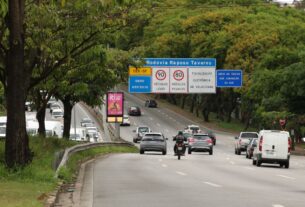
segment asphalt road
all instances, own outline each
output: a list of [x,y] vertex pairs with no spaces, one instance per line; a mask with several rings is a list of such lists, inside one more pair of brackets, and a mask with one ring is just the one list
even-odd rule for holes
[[171,140],[178,130],[193,122],[182,117],[166,109],[159,108],[155,109],[145,108],[143,101],[131,95],[126,94],[127,102],[125,106],[137,105],[142,108],[143,116],[139,117],[131,117],[132,127],[121,127],[121,136],[131,142],[134,135],[132,131],[137,125],[146,125],[151,127],[153,131],[163,132],[168,139],[168,154],[164,156],[160,153],[130,154],[114,154],[97,160],[87,165],[83,190],[81,197],[81,206],[108,207],[152,207],[156,206],[160,207],[183,206],[236,207],[303,207],[305,203],[305,157],[292,156],[289,170],[272,165],[263,165],[259,167],[253,166],[251,160],[246,159],[244,155],[234,155],[234,136],[223,133],[216,133],[217,141],[213,156],[206,153],[195,153],[183,157],[179,161],[173,154],[173,144]]

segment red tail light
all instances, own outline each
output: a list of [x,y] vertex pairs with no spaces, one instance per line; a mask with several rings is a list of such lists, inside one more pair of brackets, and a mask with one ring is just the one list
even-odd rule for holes
[[194,138],[190,138],[188,139],[189,143],[193,143],[195,141]]
[[259,151],[262,151],[263,137],[262,135],[259,143]]
[[207,139],[207,142],[211,144],[212,144],[212,140],[211,139]]
[[291,138],[289,136],[288,141],[288,153],[290,153],[291,149]]

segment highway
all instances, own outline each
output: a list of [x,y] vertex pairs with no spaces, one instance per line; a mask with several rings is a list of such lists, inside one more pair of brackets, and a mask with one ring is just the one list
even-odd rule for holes
[[245,158],[245,154],[239,155],[234,155],[234,135],[223,133],[216,133],[217,140],[213,156],[206,153],[194,153],[183,157],[179,161],[173,154],[173,145],[172,136],[187,125],[195,123],[167,109],[159,108],[144,108],[144,101],[132,95],[125,94],[126,101],[125,106],[137,105],[141,107],[143,115],[139,117],[131,117],[131,127],[121,127],[121,136],[128,141],[132,141],[134,134],[132,130],[141,125],[148,125],[153,131],[162,132],[168,139],[168,154],[164,156],[160,153],[130,154],[115,154],[100,158],[87,165],[80,206],[109,207],[164,207],[179,206],[240,207],[303,207],[305,202],[305,157],[292,156],[289,169],[280,168],[277,166],[264,164],[260,167],[253,166],[251,160]]

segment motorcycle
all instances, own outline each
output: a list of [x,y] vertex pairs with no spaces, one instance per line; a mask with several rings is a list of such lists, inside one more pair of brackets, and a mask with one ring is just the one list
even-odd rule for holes
[[183,145],[185,144],[181,143],[176,143],[177,148],[176,149],[176,155],[178,156],[178,160],[180,160],[181,156],[185,155],[184,154],[184,146]]

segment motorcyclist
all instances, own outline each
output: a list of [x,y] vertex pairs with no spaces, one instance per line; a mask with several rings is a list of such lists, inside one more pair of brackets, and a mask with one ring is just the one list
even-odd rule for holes
[[184,142],[185,141],[187,141],[186,137],[183,136],[183,132],[181,131],[179,131],[177,135],[173,138],[173,141],[177,142],[176,143],[174,146],[174,151],[176,155],[177,149],[177,144],[181,144],[182,142],[183,146],[183,154],[185,154],[186,148]]

